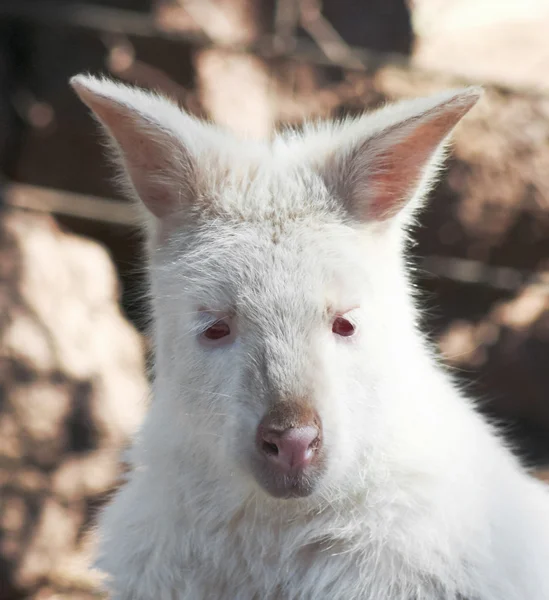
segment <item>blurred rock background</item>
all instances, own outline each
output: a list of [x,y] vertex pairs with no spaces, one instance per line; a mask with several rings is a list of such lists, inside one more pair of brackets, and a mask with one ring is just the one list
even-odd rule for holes
[[146,361],[147,347],[140,240],[130,207],[113,186],[94,123],[66,84],[69,77],[80,71],[100,72],[169,94],[194,114],[207,116],[233,130],[264,137],[285,123],[298,124],[305,118],[355,114],[381,103],[467,83],[483,83],[487,91],[483,100],[459,127],[448,169],[418,227],[415,254],[416,276],[427,308],[423,323],[446,359],[489,416],[499,422],[526,461],[546,478],[549,464],[549,92],[546,74],[549,66],[549,5],[543,0],[165,0],[2,0],[0,7],[0,600],[97,598],[95,575],[86,569],[87,556],[93,552],[93,533],[88,532],[96,512],[120,478],[117,455],[139,423],[147,403]]

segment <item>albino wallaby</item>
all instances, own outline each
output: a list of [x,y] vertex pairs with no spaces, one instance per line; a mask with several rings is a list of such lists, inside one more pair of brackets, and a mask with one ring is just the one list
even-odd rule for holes
[[417,328],[417,314],[405,264],[406,231],[433,181],[451,131],[481,96],[479,89],[461,89],[396,104],[353,120],[305,126],[301,132],[282,133],[269,142],[242,140],[189,116],[165,98],[103,79],[77,75],[71,85],[108,132],[127,190],[142,205],[147,237],[156,360],[151,407],[130,454],[133,468],[128,480],[101,516],[98,567],[108,575],[108,589],[115,600],[456,600],[549,600],[549,492],[531,477],[441,366]]

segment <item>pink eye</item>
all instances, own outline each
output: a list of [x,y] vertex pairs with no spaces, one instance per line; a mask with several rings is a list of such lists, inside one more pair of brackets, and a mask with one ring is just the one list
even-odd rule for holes
[[340,336],[347,337],[353,335],[355,331],[355,327],[351,322],[341,316],[336,318],[333,322],[332,327],[332,332]]
[[223,338],[230,335],[231,331],[229,326],[226,322],[222,321],[218,321],[212,325],[204,331],[203,335],[206,339],[215,341]]

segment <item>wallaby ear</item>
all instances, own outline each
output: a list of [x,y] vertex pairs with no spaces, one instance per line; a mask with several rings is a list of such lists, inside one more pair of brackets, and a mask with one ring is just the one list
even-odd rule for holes
[[402,102],[388,107],[342,127],[343,134],[348,127],[347,136],[336,142],[336,148],[324,155],[321,171],[329,186],[333,188],[351,215],[361,221],[384,221],[394,216],[407,206],[411,211],[426,194],[433,183],[450,133],[463,116],[476,104],[482,92],[480,88],[467,88],[447,92],[438,96]]
[[161,219],[170,215],[190,202],[196,194],[196,176],[194,163],[183,133],[186,129],[195,129],[199,125],[175,105],[159,96],[107,80],[81,75],[72,78],[70,83],[80,98],[93,112],[108,134],[118,163],[121,167],[124,182],[154,216]]

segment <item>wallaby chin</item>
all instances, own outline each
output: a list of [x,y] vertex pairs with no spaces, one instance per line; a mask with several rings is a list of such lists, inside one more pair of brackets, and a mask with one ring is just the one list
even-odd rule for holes
[[281,135],[272,143],[241,141],[188,115],[166,99],[106,80],[78,75],[71,84],[102,125],[119,165],[124,188],[142,209],[148,242],[156,362],[152,405],[131,453],[133,471],[100,518],[100,565],[114,600],[195,600],[215,598],[282,600],[325,598],[336,600],[547,600],[549,596],[549,493],[541,484],[532,480],[468,400],[440,368],[415,326],[416,310],[409,289],[404,253],[405,232],[431,187],[452,130],[480,97],[479,89],[462,89],[397,104],[356,119],[306,126],[301,134]]

